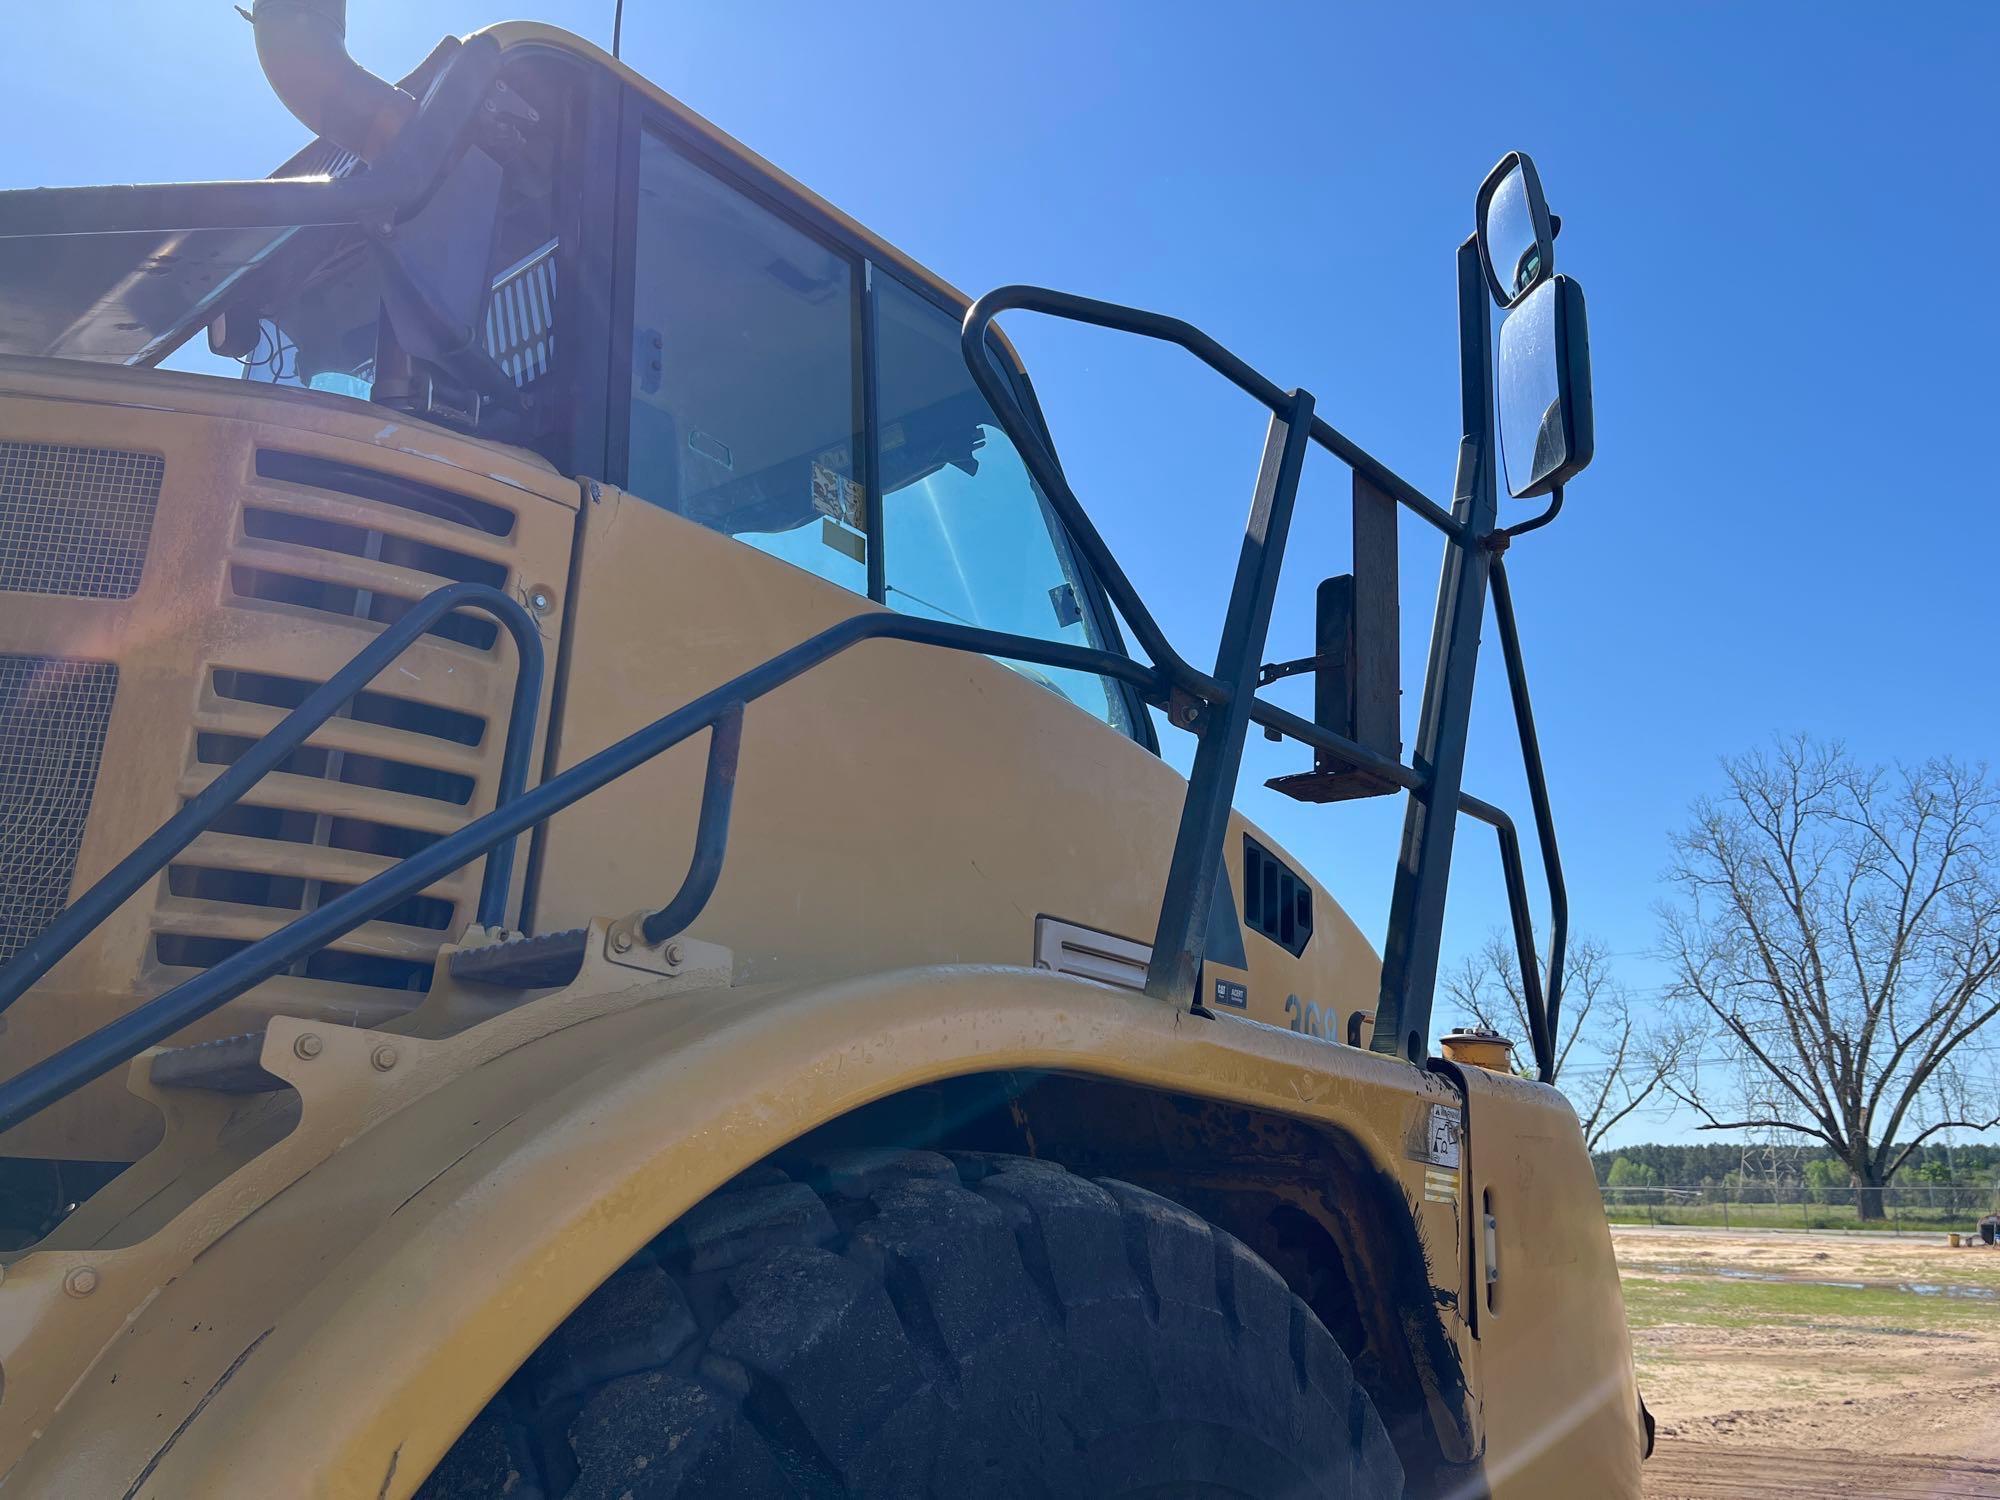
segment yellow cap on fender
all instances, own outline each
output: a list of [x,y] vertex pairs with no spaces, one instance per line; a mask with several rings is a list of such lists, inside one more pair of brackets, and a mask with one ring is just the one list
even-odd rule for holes
[[1463,1028],[1446,1034],[1441,1040],[1442,1053],[1446,1060],[1462,1065],[1509,1073],[1513,1071],[1513,1043],[1496,1031],[1478,1028]]

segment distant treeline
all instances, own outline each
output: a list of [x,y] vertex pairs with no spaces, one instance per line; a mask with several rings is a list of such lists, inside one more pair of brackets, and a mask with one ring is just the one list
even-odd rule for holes
[[[1670,1186],[1699,1186],[1751,1181],[1780,1184],[1827,1180],[1827,1167],[1809,1172],[1812,1162],[1840,1165],[1828,1148],[1803,1146],[1749,1147],[1739,1144],[1664,1144],[1630,1145],[1594,1153],[1592,1160],[1600,1187],[1607,1184],[1614,1163],[1622,1159],[1629,1165],[1620,1175],[1630,1182]],[[1900,1186],[1928,1182],[1991,1182],[2000,1171],[2000,1144],[1958,1144],[1948,1148],[1931,1141],[1917,1148],[1895,1179]]]

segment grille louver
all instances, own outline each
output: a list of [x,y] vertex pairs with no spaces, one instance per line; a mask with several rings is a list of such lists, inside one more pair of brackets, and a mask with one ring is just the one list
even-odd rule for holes
[[44,930],[66,903],[97,779],[118,676],[116,665],[70,661],[40,656],[0,655],[0,963],[7,962]]
[[[466,819],[487,726],[479,716],[374,691],[364,691],[330,730],[364,749],[310,743],[292,754],[168,867],[166,901],[156,915],[155,957],[175,967],[207,967],[248,945],[251,928],[261,931],[324,904],[398,860],[427,847]],[[417,992],[429,987],[431,952],[456,921],[465,878],[457,875],[385,912],[355,936],[361,951],[328,950],[301,961],[294,973],[329,982]],[[197,732],[188,795],[242,755],[277,714],[296,705],[318,685],[310,680],[237,670],[216,670],[209,681],[216,711],[201,714],[201,723],[240,722],[243,732]],[[365,788],[367,806],[379,817],[358,816],[337,788]],[[214,907],[242,908],[240,917],[217,919]],[[203,903],[209,910],[187,907],[182,921],[175,901]]]
[[[340,496],[347,502],[336,517],[325,504],[287,507],[283,492],[271,491],[265,503],[246,503],[241,514],[245,545],[228,572],[231,590],[237,596],[348,618],[393,624],[422,594],[451,581],[505,584],[507,563],[483,553],[513,530],[516,518],[505,509],[449,491],[361,468],[275,450],[258,451],[257,476]],[[497,626],[483,613],[456,612],[440,620],[429,633],[485,651],[497,641]],[[465,533],[472,546],[451,545],[453,531]]]
[[157,455],[102,448],[10,441],[0,442],[0,591],[111,599],[129,597],[138,589],[164,477],[164,459]]
[[[164,966],[196,969],[217,963],[300,913],[314,910],[401,859],[425,849],[476,815],[501,736],[483,713],[383,690],[404,679],[385,673],[181,853],[167,870],[153,916],[153,955]],[[508,585],[519,518],[512,509],[443,486],[317,455],[259,447],[224,574],[235,606],[304,613],[353,638],[353,649],[433,589],[458,580]],[[477,866],[447,877],[292,968],[295,977],[344,987],[342,992],[418,992],[428,987],[436,947],[469,918]],[[320,684],[319,680],[243,658],[207,671],[180,791],[194,796]],[[462,611],[439,620],[418,650],[453,651],[452,677],[466,690],[490,676],[506,682],[497,626],[486,615]],[[485,701],[476,690],[457,701]]]
[[1246,835],[1244,843],[1244,925],[1258,932],[1296,956],[1302,954],[1313,933],[1312,891],[1307,882],[1274,854]]

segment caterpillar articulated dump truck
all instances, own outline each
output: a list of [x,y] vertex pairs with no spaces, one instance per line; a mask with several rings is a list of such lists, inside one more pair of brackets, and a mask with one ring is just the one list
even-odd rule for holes
[[[448,42],[392,86],[351,61],[340,4],[257,0],[254,39],[267,79],[316,138],[268,180],[0,193],[0,1493],[21,1497],[1205,1494],[1267,1496],[1631,1496],[1647,1442],[1609,1242],[1579,1127],[1550,1083],[1562,896],[1502,554],[1550,514],[1591,448],[1582,299],[1554,270],[1554,222],[1526,158],[1490,176],[1457,257],[1464,392],[1454,493],[1440,504],[1394,474],[1316,410],[1223,346],[1166,315],[1034,288],[971,301],[612,59],[572,36],[514,23]],[[1164,635],[1066,481],[1031,385],[997,317],[1043,315],[1180,347],[1270,412],[1213,666],[1191,664]],[[1460,784],[1479,633],[1490,606],[1527,757],[1542,861],[1552,880],[1549,989],[1531,995],[1537,1079],[1492,1066],[1490,1043],[1428,1045],[1455,835],[1497,833],[1525,975],[1539,973],[1515,825]],[[1380,955],[1276,839],[1231,809],[1251,726],[1296,745],[1302,803],[1407,799]],[[1302,467],[1314,449],[1352,470],[1353,566],[1319,586],[1315,639],[1267,651],[1266,631]],[[1396,656],[1398,519],[1442,541],[1441,586],[1407,758]],[[157,367],[189,338],[247,378]],[[1258,693],[1288,674],[1312,678],[1312,713]],[[1160,757],[1156,735],[1193,736],[1185,778]],[[1501,526],[1499,493],[1550,496]]]

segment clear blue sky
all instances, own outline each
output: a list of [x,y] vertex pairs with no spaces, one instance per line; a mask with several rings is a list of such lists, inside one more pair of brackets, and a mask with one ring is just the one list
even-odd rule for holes
[[[1509,147],[1533,153],[1564,228],[1557,260],[1590,296],[1599,454],[1557,526],[1519,545],[1511,562],[1579,929],[1605,939],[1633,987],[1648,990],[1666,832],[1716,779],[1716,758],[1788,729],[1841,736],[1867,757],[1989,756],[2000,727],[1992,550],[2000,337],[1993,103],[2000,11],[1988,6],[1673,5],[1531,8],[1017,4],[691,5],[629,0],[624,53],[641,71],[963,288],[1038,281],[1188,316],[1286,383],[1311,388],[1325,416],[1435,495],[1447,491],[1457,430],[1452,258],[1482,173]],[[113,0],[99,7],[13,6],[0,27],[17,65],[0,100],[5,185],[262,175],[302,138],[259,80],[248,27],[220,0]],[[1170,351],[1019,320],[1014,324],[1078,491],[1185,652],[1210,656],[1261,437],[1259,415]],[[1398,821],[1389,804],[1306,810],[1255,788],[1242,804],[1312,865],[1379,941]],[[1274,657],[1309,650],[1312,583],[1345,567],[1345,470],[1322,456],[1313,465],[1273,634]],[[351,0],[351,48],[380,73],[402,72],[439,38],[501,17],[483,4]],[[1467,784],[1526,813],[1497,649],[1484,671]],[[1469,947],[1505,915],[1489,836],[1468,828],[1451,906],[1451,947]],[[1427,532],[1404,527],[1407,734],[1437,571]],[[541,0],[541,17],[607,41],[611,4]],[[1253,739],[1247,786],[1302,759]],[[1635,1119],[1625,1139],[1682,1136],[1686,1120]]]

